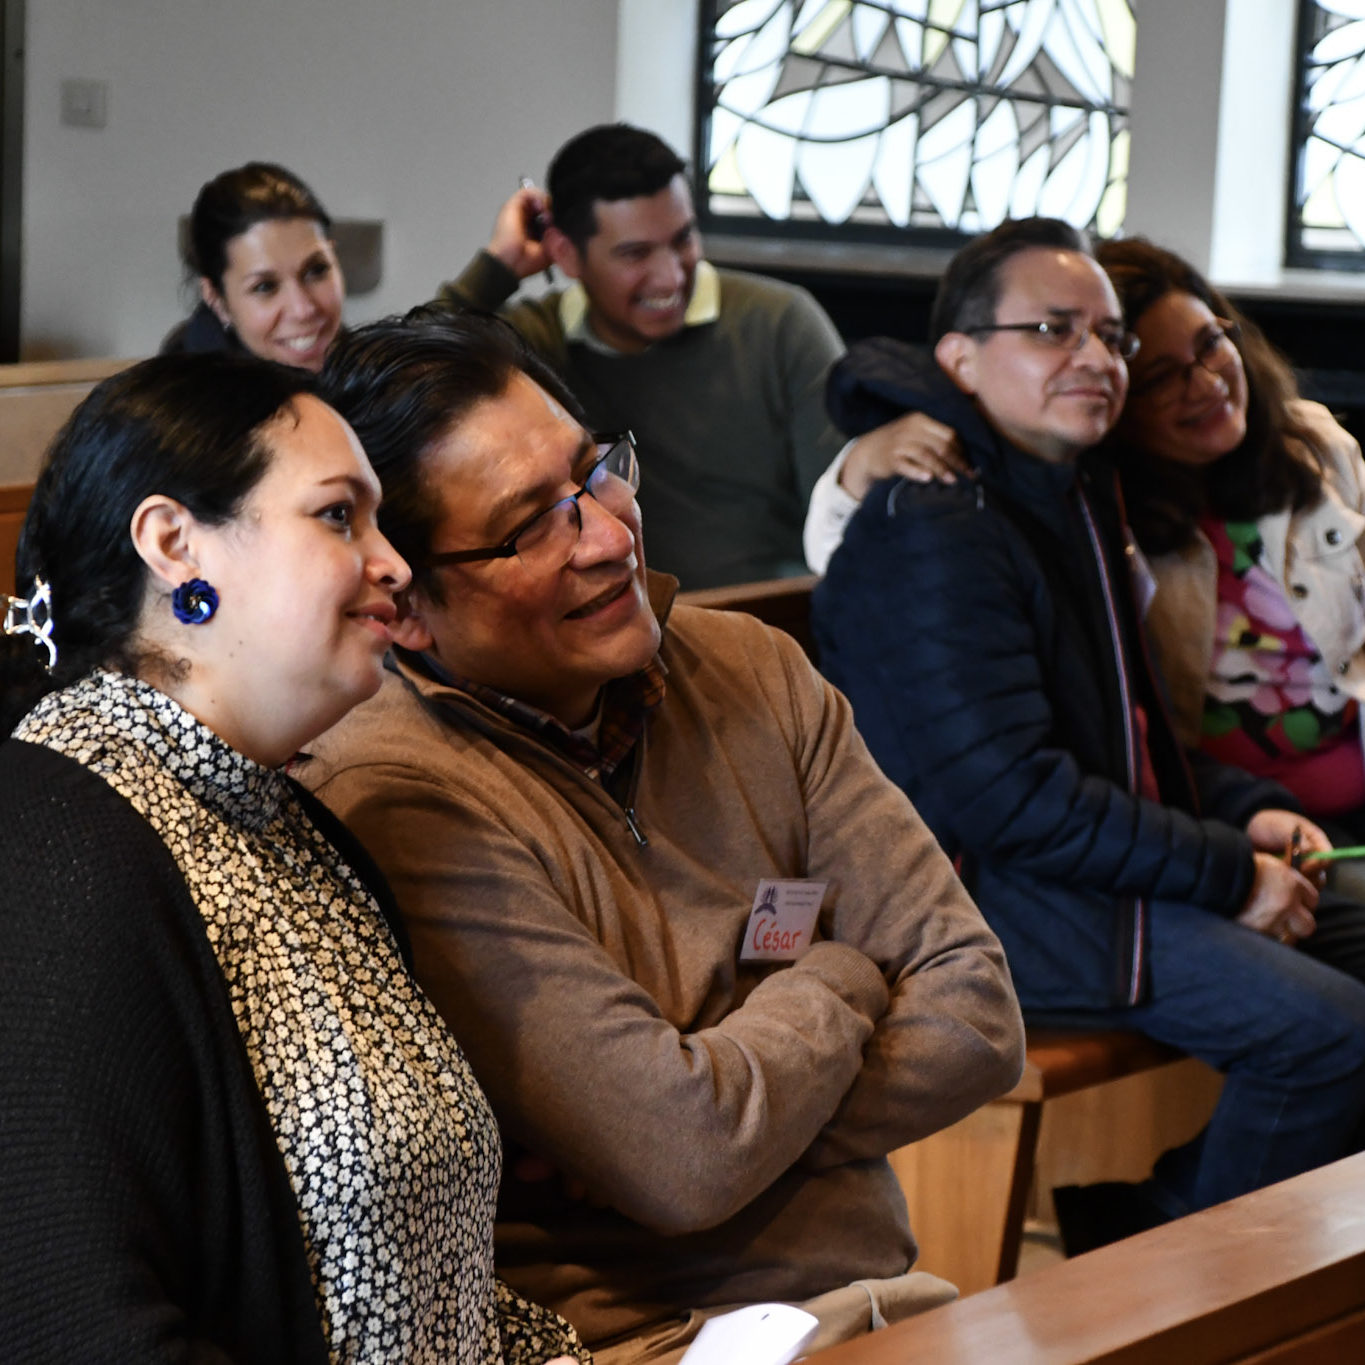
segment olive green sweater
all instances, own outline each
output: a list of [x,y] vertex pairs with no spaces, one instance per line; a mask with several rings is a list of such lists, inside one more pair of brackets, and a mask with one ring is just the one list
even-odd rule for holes
[[[639,498],[648,535],[651,565],[676,576],[690,589],[806,573],[801,537],[807,505],[815,482],[844,444],[824,414],[824,384],[829,367],[845,350],[832,322],[804,289],[744,272],[717,271],[720,313],[636,354],[619,354],[566,331],[562,293],[515,300],[504,313],[525,339],[563,376],[596,431],[632,430],[638,441],[643,478]],[[442,302],[495,309],[517,289],[517,277],[489,253],[480,252],[457,280],[442,288]]]

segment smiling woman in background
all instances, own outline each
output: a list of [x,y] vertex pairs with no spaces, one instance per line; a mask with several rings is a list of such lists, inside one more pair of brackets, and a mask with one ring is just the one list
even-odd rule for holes
[[192,210],[185,266],[198,285],[201,301],[192,314],[166,338],[161,351],[212,352],[241,349],[261,357],[317,373],[341,328],[345,286],[331,236],[331,217],[306,184],[282,166],[255,161],[216,177],[201,188]]
[[501,1153],[494,1118],[455,1041],[410,976],[390,893],[357,842],[281,770],[294,753],[377,689],[408,568],[377,529],[378,482],[350,427],[314,394],[307,373],[227,355],[172,355],[145,361],[98,386],[57,437],[34,491],[17,556],[27,597],[6,601],[4,662],[13,677],[29,662],[38,699],[0,751],[0,1333],[6,1361],[267,1362],[438,1360],[470,1365],[536,1365],[580,1348],[566,1323],[512,1295],[493,1278],[492,1224]]

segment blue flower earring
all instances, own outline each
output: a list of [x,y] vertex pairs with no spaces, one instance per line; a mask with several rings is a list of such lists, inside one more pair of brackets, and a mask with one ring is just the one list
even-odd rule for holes
[[179,585],[172,593],[171,603],[175,618],[185,624],[194,625],[206,623],[214,616],[219,604],[219,594],[207,581],[197,578],[192,578]]

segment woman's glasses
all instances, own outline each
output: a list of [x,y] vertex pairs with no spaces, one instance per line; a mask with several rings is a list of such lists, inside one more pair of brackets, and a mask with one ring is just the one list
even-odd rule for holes
[[1213,327],[1201,333],[1194,343],[1192,360],[1183,363],[1169,358],[1156,361],[1151,370],[1134,381],[1130,388],[1130,398],[1141,397],[1158,407],[1172,406],[1188,399],[1195,374],[1200,369],[1220,376],[1239,358],[1236,344],[1241,332],[1239,324],[1219,318]]

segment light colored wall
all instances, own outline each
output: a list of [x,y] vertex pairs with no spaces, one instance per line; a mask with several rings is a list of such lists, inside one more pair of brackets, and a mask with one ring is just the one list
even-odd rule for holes
[[1365,277],[1358,272],[1285,270],[1283,263],[1290,170],[1295,69],[1296,5],[1281,0],[1136,0],[1138,47],[1132,111],[1133,146],[1128,233],[1144,233],[1185,254],[1220,284],[1267,293],[1365,295]]
[[1219,143],[1222,50],[1226,0],[1136,0],[1137,44],[1130,116],[1132,144],[1126,233],[1148,235],[1182,254],[1203,270],[1209,265],[1213,222],[1213,190]]
[[[1224,39],[1224,74],[1220,107],[1210,269],[1221,282],[1277,285],[1298,273],[1283,271],[1295,67],[1296,7],[1285,0],[1228,0]],[[1331,276],[1340,283],[1344,276],[1337,271]]]
[[687,160],[692,161],[692,127],[695,98],[696,52],[699,0],[620,0],[617,40],[617,66],[616,117],[650,129],[671,144]]
[[[335,217],[378,217],[386,222],[384,279],[380,289],[348,304],[348,321],[362,321],[421,302],[486,239],[496,210],[522,173],[541,178],[552,151],[572,132],[614,115],[618,0],[61,0],[40,0],[27,6],[22,343],[24,358],[148,354],[185,310],[176,255],[176,226],[204,179],[251,158],[278,159],[308,180]],[[98,132],[59,124],[59,81],[66,76],[109,82],[109,126]]]
[[[279,159],[306,177],[337,216],[384,218],[386,260],[382,288],[348,305],[348,320],[362,321],[421,301],[485,239],[495,211],[522,172],[540,178],[552,151],[572,132],[605,118],[622,117],[654,128],[689,157],[697,0],[115,0],[43,0],[28,5],[23,331],[24,358],[148,353],[185,309],[175,257],[175,225],[204,178],[254,156]],[[1279,0],[1136,0],[1139,41],[1133,108],[1134,143],[1128,228],[1170,243],[1225,282],[1304,291],[1306,282],[1280,270],[1294,5]],[[103,132],[61,127],[57,119],[61,77],[101,78],[110,84],[110,120]],[[1311,282],[1342,293],[1365,290],[1362,277],[1336,275]],[[908,268],[933,268],[920,254],[902,254]]]

